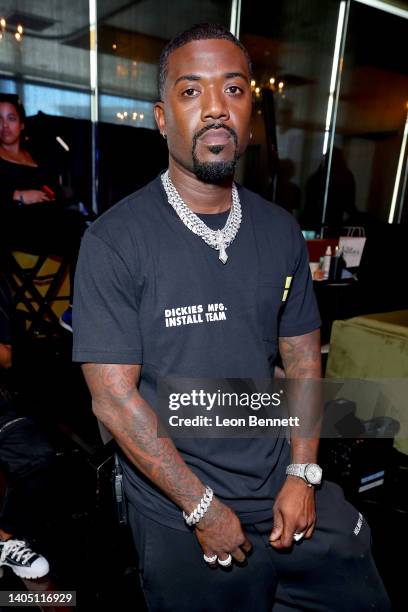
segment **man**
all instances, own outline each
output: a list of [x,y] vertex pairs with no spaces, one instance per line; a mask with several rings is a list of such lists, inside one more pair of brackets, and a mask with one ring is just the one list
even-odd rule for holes
[[24,578],[41,578],[49,572],[49,562],[41,555],[32,550],[25,538],[27,533],[33,534],[38,522],[43,519],[44,509],[49,481],[49,472],[53,453],[52,449],[42,434],[30,419],[17,413],[14,409],[8,383],[7,375],[12,363],[12,344],[10,315],[12,306],[10,293],[7,285],[0,275],[0,466],[6,478],[7,485],[0,513],[0,578],[3,574],[3,566],[7,566],[18,576]]
[[[269,378],[272,373],[278,345],[288,378],[320,378],[319,317],[313,294],[305,245],[296,222],[288,213],[233,183],[234,166],[249,142],[251,109],[250,60],[241,43],[222,27],[204,24],[192,28],[169,43],[162,54],[159,67],[160,102],[154,107],[157,124],[169,147],[169,170],[106,213],[88,230],[83,241],[77,273],[74,309],[74,359],[83,363],[83,370],[92,395],[94,412],[115,438],[124,453],[121,457],[130,522],[139,557],[141,580],[149,611],[260,611],[273,610],[388,610],[388,601],[369,551],[370,529],[362,518],[358,536],[353,533],[360,514],[345,501],[339,487],[326,482],[316,492],[303,473],[306,464],[316,463],[318,440],[292,437],[290,447],[283,436],[273,439],[176,439],[158,437],[156,386],[161,377],[196,378]],[[223,317],[200,316],[216,307],[224,311]],[[315,467],[314,483],[319,482],[319,467]],[[288,464],[297,475],[285,475]]]

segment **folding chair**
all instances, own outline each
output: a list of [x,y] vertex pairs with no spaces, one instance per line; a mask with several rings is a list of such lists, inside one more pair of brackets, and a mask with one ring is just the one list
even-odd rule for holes
[[13,301],[16,309],[24,314],[26,322],[26,332],[31,337],[46,336],[60,331],[59,316],[69,304],[69,261],[61,256],[26,253],[21,251],[14,251],[9,254],[6,270],[7,277],[14,295]]

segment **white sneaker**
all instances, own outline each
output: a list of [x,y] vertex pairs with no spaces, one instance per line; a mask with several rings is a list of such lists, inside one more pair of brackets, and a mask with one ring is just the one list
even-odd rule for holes
[[40,578],[46,575],[49,571],[49,565],[47,560],[42,556],[32,550],[25,540],[10,539],[5,541],[0,541],[0,578],[2,574],[2,566],[9,566],[18,577],[31,579]]

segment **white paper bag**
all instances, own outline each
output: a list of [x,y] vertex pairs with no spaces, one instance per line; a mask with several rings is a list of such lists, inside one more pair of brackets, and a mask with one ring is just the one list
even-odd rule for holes
[[342,248],[343,257],[346,263],[346,268],[353,267],[358,267],[360,264],[363,251],[365,245],[366,239],[365,237],[339,237],[339,248]]

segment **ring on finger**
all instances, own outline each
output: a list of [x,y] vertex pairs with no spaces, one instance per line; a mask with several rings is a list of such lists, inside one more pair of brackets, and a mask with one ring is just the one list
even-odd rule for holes
[[217,559],[218,558],[217,555],[209,556],[208,556],[204,554],[203,557],[205,562],[208,563],[214,563]]
[[226,567],[230,566],[232,562],[232,557],[229,553],[227,558],[222,560],[218,558],[218,562],[221,566]]
[[296,541],[300,541],[303,537],[305,533],[304,530],[303,532],[297,533],[295,532],[293,535],[293,539]]

